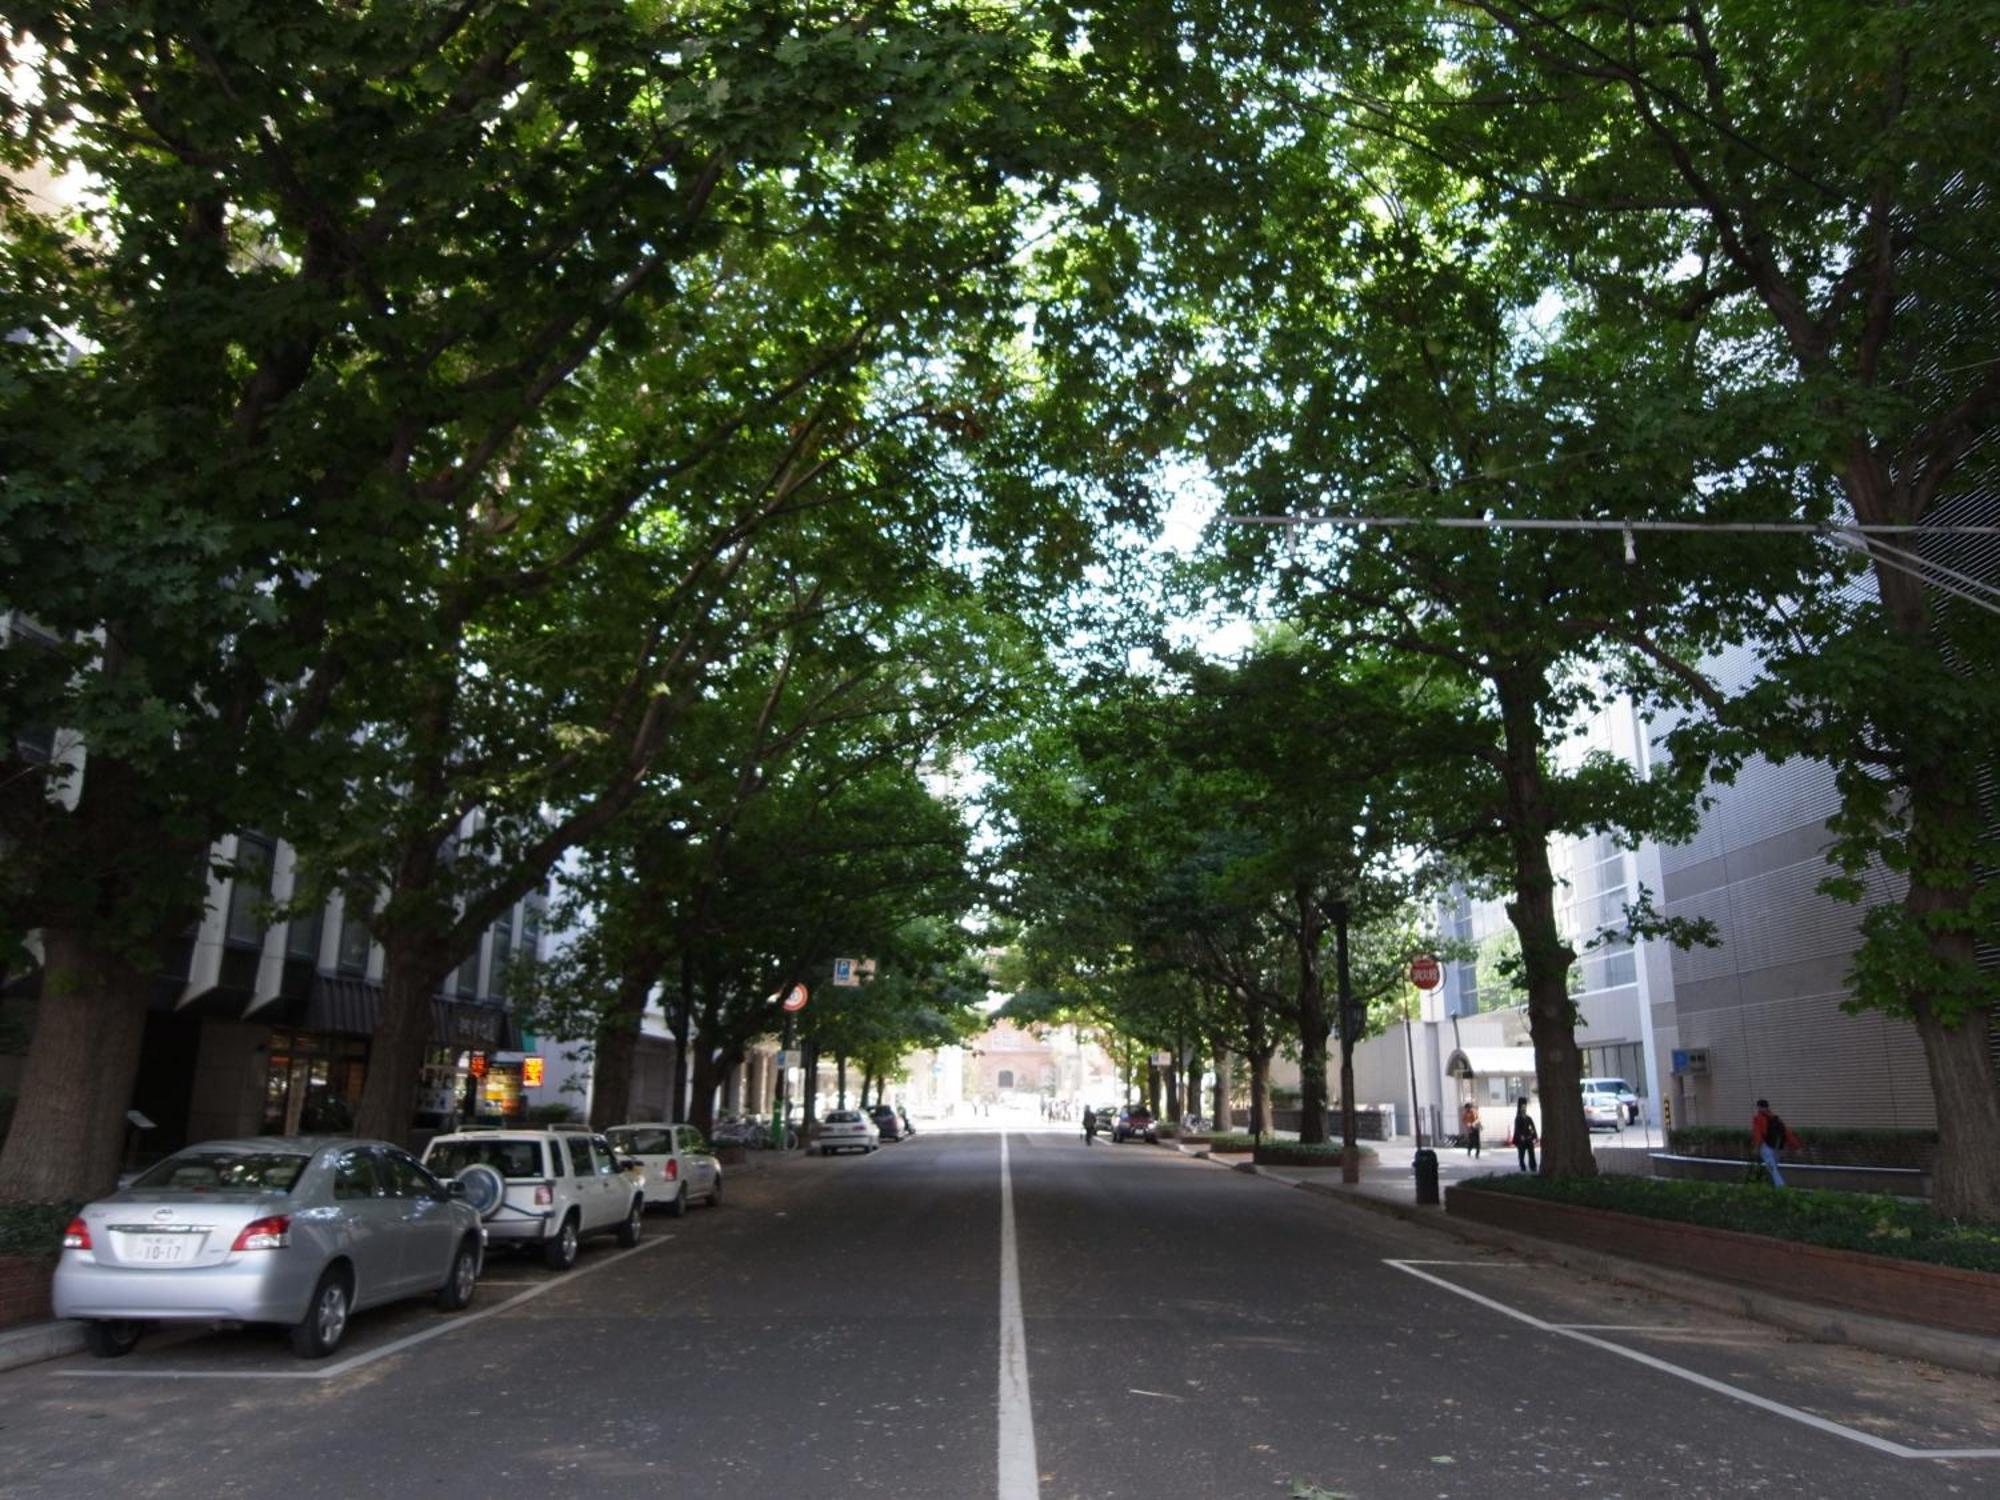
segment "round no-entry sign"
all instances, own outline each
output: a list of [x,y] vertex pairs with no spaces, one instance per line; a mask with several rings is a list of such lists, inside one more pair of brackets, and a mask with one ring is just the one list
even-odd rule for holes
[[797,1012],[804,1008],[808,999],[808,989],[802,984],[797,984],[786,993],[782,1002],[782,1008],[787,1012]]
[[1441,968],[1437,959],[1430,956],[1420,956],[1412,959],[1409,970],[1409,978],[1411,983],[1420,989],[1428,991],[1437,987],[1441,981]]

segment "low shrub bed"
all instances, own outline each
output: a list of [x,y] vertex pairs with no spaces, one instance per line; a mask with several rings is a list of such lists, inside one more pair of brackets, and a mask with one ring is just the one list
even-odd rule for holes
[[[1249,1153],[1256,1149],[1258,1139],[1247,1132],[1219,1132],[1210,1134],[1209,1142],[1211,1153]],[[1268,1135],[1264,1138],[1267,1144],[1274,1143]]]
[[1552,1179],[1522,1174],[1475,1178],[1458,1186],[1469,1191],[1492,1192],[1765,1236],[1794,1242],[2000,1274],[2000,1224],[1955,1221],[1942,1217],[1921,1202],[1878,1195],[1789,1188],[1780,1191],[1765,1184],[1718,1183],[1621,1176]]
[[[1268,1142],[1254,1151],[1254,1160],[1256,1165],[1315,1167],[1340,1166],[1342,1159],[1342,1145],[1338,1142],[1311,1144],[1284,1141]],[[1364,1160],[1374,1159],[1375,1153],[1364,1145],[1357,1145],[1357,1159]]]
[[[1932,1169],[1939,1137],[1935,1130],[1837,1127],[1803,1127],[1788,1121],[1788,1125],[1805,1144],[1805,1150],[1791,1154],[1801,1161],[1829,1165]],[[1707,1126],[1680,1126],[1667,1132],[1668,1151],[1678,1155],[1746,1160],[1752,1155],[1748,1124],[1741,1127]]]
[[0,1204],[0,1255],[54,1258],[60,1251],[63,1233],[78,1211],[79,1204]]

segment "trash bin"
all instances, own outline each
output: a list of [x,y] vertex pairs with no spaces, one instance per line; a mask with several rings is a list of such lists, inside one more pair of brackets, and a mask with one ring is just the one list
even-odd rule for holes
[[1419,1206],[1436,1206],[1440,1202],[1438,1158],[1434,1150],[1423,1148],[1414,1152],[1413,1165],[1416,1186],[1415,1201]]

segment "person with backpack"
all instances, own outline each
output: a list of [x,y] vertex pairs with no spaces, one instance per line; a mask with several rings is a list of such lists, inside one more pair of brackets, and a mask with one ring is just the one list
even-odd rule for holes
[[1539,1138],[1538,1130],[1528,1111],[1528,1099],[1524,1096],[1517,1101],[1517,1112],[1512,1125],[1511,1138],[1516,1148],[1519,1170],[1538,1173],[1537,1147]]
[[1785,1185],[1779,1166],[1779,1153],[1800,1145],[1799,1139],[1789,1129],[1781,1117],[1772,1110],[1767,1099],[1758,1099],[1751,1127],[1753,1154],[1766,1168],[1773,1186],[1782,1189]]

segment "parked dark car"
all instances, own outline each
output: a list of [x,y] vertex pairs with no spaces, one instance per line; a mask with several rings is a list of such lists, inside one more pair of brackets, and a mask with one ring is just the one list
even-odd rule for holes
[[1112,1133],[1114,1142],[1122,1142],[1129,1139],[1139,1139],[1152,1143],[1158,1143],[1157,1127],[1152,1112],[1146,1106],[1131,1106],[1119,1112]]
[[882,1141],[895,1141],[900,1139],[902,1134],[900,1119],[894,1109],[886,1105],[877,1105],[868,1111],[869,1117],[877,1127]]

